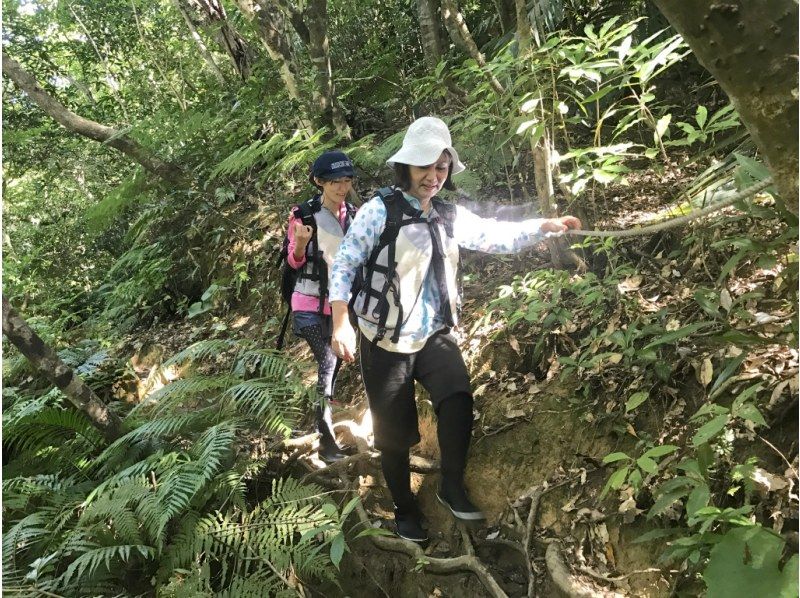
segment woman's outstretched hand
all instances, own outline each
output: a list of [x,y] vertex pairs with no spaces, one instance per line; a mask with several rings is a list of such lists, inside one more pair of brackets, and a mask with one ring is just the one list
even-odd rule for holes
[[545,233],[564,233],[571,229],[581,229],[581,222],[577,217],[571,216],[563,216],[565,217],[545,219],[541,226],[541,231]]
[[335,301],[331,303],[333,315],[333,327],[331,343],[331,349],[339,358],[346,362],[353,362],[355,358],[356,346],[356,336],[355,331],[349,320],[347,310],[347,302]]

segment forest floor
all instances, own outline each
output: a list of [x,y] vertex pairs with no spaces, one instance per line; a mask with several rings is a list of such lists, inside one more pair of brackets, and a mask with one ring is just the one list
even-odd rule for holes
[[[612,469],[602,461],[610,452],[630,449],[642,437],[674,439],[698,405],[707,399],[704,356],[728,355],[734,346],[693,348],[698,354],[687,355],[664,389],[663,400],[653,401],[635,417],[620,413],[631,372],[618,372],[613,358],[565,377],[559,358],[576,352],[576,342],[592,328],[626,327],[627,314],[598,312],[573,301],[571,324],[550,330],[543,339],[540,329],[523,320],[511,327],[489,304],[513,278],[549,266],[549,255],[542,245],[516,256],[465,255],[464,311],[460,330],[462,351],[472,374],[475,393],[475,424],[466,480],[472,498],[488,514],[485,524],[469,528],[454,521],[436,499],[438,451],[434,416],[422,390],[418,396],[422,442],[413,450],[428,473],[413,473],[413,484],[429,524],[430,543],[418,559],[378,550],[369,537],[355,541],[342,564],[339,588],[318,588],[319,594],[331,596],[492,596],[480,579],[465,570],[442,573],[426,561],[475,555],[508,596],[556,596],[550,546],[556,540],[576,595],[670,596],[677,590],[678,571],[657,561],[665,542],[634,543],[635,538],[658,525],[644,517],[650,498],[625,489],[599,497]],[[637,297],[638,308],[648,313],[669,308],[679,318],[698,291],[715,285],[730,248],[712,249],[710,245],[728,236],[744,237],[755,219],[730,219],[733,209],[691,226],[615,245],[611,252],[583,253],[591,271],[600,277],[613,270],[627,272],[617,291]],[[777,340],[749,347],[735,383],[762,379],[771,392],[768,409],[771,426],[753,446],[764,469],[776,482],[759,496],[759,510],[788,524],[797,520],[796,489],[798,351]],[[259,339],[274,333],[277,311],[268,318],[242,307],[198,323],[172,322],[132,341],[128,348],[137,354],[133,364],[142,379],[155,363],[193,342],[211,336]],[[731,324],[734,329],[778,334],[796,313],[789,291],[780,284],[783,255],[732,270],[726,291],[754,314],[752,321]],[[651,174],[624,187],[600,189],[593,202],[595,212],[604,216],[591,224],[600,229],[626,228],[670,206],[692,174],[675,168],[658,176]],[[372,526],[391,528],[391,503],[373,453],[349,459],[349,465],[324,470],[312,452],[298,458],[295,471],[335,488],[357,488]],[[356,365],[341,368],[337,392],[340,402],[334,418],[353,422],[339,428],[342,440],[369,452],[368,426],[360,427],[367,406]],[[314,364],[303,343],[289,337],[288,352],[302,364],[309,385],[315,380]],[[683,577],[679,590],[692,594],[699,580]],[[778,221],[756,221],[771,228],[764,237],[781,232]],[[698,242],[682,244],[689,230]],[[298,434],[313,432],[310,420]]]

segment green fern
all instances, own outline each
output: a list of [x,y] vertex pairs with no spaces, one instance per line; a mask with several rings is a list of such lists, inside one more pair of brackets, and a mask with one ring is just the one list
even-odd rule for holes
[[89,208],[85,215],[88,232],[97,234],[104,231],[117,216],[127,208],[137,202],[141,202],[148,195],[143,192],[147,178],[146,173],[142,168],[135,170],[133,174],[124,180],[100,201]]
[[268,432],[280,434],[285,437],[289,435],[292,429],[292,423],[299,416],[302,403],[301,398],[305,394],[305,390],[298,385],[290,386],[283,381],[277,381],[266,379],[255,379],[242,382],[228,389],[223,393],[222,398],[230,400],[237,412],[250,417],[261,423],[262,428]]
[[159,417],[180,407],[196,407],[191,402],[196,402],[207,396],[214,391],[224,390],[236,382],[236,378],[226,375],[217,376],[195,376],[176,380],[164,386],[147,397],[131,410],[128,417],[133,418],[139,415],[142,411],[151,410],[150,417]]
[[200,362],[210,358],[222,355],[225,351],[236,347],[236,342],[231,340],[217,339],[206,339],[208,340],[199,341],[184,349],[167,360],[163,363],[162,368],[165,369],[174,365],[184,365],[190,362]]
[[62,576],[59,582],[64,586],[68,586],[73,577],[82,578],[91,577],[101,565],[110,573],[113,560],[115,565],[119,562],[127,563],[131,561],[132,556],[138,555],[145,559],[149,559],[155,556],[155,548],[144,545],[116,545],[112,546],[98,547],[87,550],[71,563]]

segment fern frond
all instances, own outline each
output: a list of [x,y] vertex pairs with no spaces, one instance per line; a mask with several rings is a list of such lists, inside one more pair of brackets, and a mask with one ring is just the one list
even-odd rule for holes
[[267,140],[259,139],[247,146],[239,148],[224,159],[213,169],[209,176],[210,180],[222,175],[232,175],[240,173],[269,158],[276,149],[282,150],[286,147],[287,139],[283,133],[275,133]]
[[235,364],[234,373],[242,378],[244,378],[255,373],[259,378],[282,379],[287,377],[292,369],[293,364],[284,353],[269,349],[253,349],[244,352]]
[[31,545],[45,537],[49,532],[47,528],[47,518],[45,513],[39,511],[35,511],[22,519],[9,528],[3,535],[2,544],[4,568],[7,558],[12,565],[17,556],[25,552]]
[[143,191],[147,178],[144,169],[136,169],[133,174],[125,179],[101,200],[88,209],[85,216],[88,231],[94,233],[102,232],[121,212],[134,203],[141,201],[146,195]]
[[150,417],[160,417],[176,408],[188,403],[199,401],[213,391],[221,391],[235,383],[236,379],[228,375],[218,375],[216,376],[193,376],[176,380],[164,386],[143,400],[128,413],[128,419],[137,416],[142,412],[150,408],[154,409]]
[[43,407],[25,417],[18,417],[13,424],[4,429],[4,439],[19,452],[39,451],[46,447],[62,445],[65,441],[73,439],[80,439],[84,449],[88,452],[103,444],[103,439],[86,415],[74,408],[66,407]]
[[244,415],[251,417],[262,423],[262,427],[269,432],[279,433],[285,436],[290,433],[296,420],[301,413],[302,397],[305,393],[305,389],[291,381],[260,379],[252,379],[240,383],[230,388],[223,393],[223,397],[231,400],[236,410]]
[[206,339],[195,343],[166,360],[162,366],[164,368],[174,365],[182,365],[188,362],[197,362],[205,360],[211,357],[216,357],[222,354],[226,350],[236,346],[236,341],[220,339]]
[[214,415],[209,408],[152,420],[145,423],[124,435],[106,448],[96,459],[96,464],[102,465],[104,470],[109,470],[114,467],[120,457],[124,457],[126,452],[132,447],[137,447],[149,442],[159,441],[163,444],[190,430],[196,430],[205,428],[208,422]]
[[133,556],[138,555],[145,559],[153,558],[157,552],[153,547],[145,545],[117,545],[94,548],[86,551],[70,564],[60,579],[60,583],[64,586],[69,586],[73,577],[79,579],[85,577],[91,577],[102,564],[108,572],[112,570],[112,561],[114,561],[114,567],[119,570],[122,563],[128,564]]
[[138,522],[133,511],[127,504],[135,497],[129,493],[124,493],[118,490],[112,494],[102,496],[88,506],[80,516],[80,525],[87,525],[95,521],[103,521],[110,525],[116,536],[120,541],[130,544],[143,544]]

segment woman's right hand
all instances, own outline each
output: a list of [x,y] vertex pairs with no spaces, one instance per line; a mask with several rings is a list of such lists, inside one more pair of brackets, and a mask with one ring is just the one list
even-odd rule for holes
[[345,362],[353,362],[355,358],[356,346],[356,337],[354,328],[347,319],[334,327],[331,342],[331,348],[335,354]]
[[305,250],[313,234],[312,226],[304,225],[301,219],[294,222],[294,232],[295,250],[294,248],[295,259],[301,259],[305,254]]
[[335,354],[345,362],[353,362],[356,349],[356,336],[355,331],[350,321],[348,311],[348,305],[346,301],[331,301],[332,317],[332,331],[331,348]]

